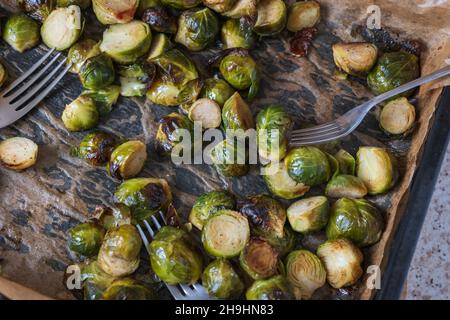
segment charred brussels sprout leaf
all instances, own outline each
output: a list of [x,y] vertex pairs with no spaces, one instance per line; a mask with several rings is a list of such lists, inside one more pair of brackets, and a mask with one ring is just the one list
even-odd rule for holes
[[[20,0],[21,4],[24,11],[32,18],[40,22],[44,22],[46,19],[55,8],[56,0]],[[58,7],[60,2],[62,0],[58,0]],[[71,3],[76,5],[76,3]]]
[[256,36],[252,30],[252,25],[250,21],[247,17],[243,17],[239,19],[230,19],[225,22],[222,26],[221,31],[221,37],[224,49],[238,48],[251,49],[256,42]]
[[178,86],[185,86],[189,82],[199,77],[197,70],[192,60],[185,55],[177,49],[172,49],[151,60],[154,63],[158,66],[159,70],[162,75],[163,80],[169,81]]
[[256,280],[269,278],[277,273],[278,263],[278,251],[264,239],[256,238],[249,239],[250,240],[242,251],[239,258],[240,264],[242,268],[252,279]]
[[202,257],[189,235],[183,230],[167,226],[163,226],[150,244],[150,260],[152,268],[156,275],[163,281],[171,285],[182,284],[193,284],[200,279],[202,272]]
[[0,87],[2,87],[2,86],[6,81],[8,77],[8,73],[4,66],[0,63]]
[[71,153],[79,158],[84,159],[91,164],[95,166],[103,165],[109,161],[111,154],[118,143],[118,139],[115,135],[104,132],[98,131],[91,133],[87,134],[80,143],[79,147],[72,149]]
[[344,174],[353,175],[355,174],[356,162],[355,158],[349,153],[345,150],[344,149],[340,149],[334,156],[338,162],[339,163],[339,167],[340,173]]
[[163,33],[157,33],[153,38],[152,42],[147,59],[148,62],[150,62],[155,58],[161,55],[167,51],[173,48],[174,44],[170,40],[169,36]]
[[210,156],[212,162],[218,173],[226,177],[232,177],[243,176],[247,174],[249,170],[249,166],[247,164],[247,157],[245,152],[240,152],[237,147],[235,142],[230,139],[226,139],[216,145],[211,151]]
[[57,6],[58,7],[67,7],[71,5],[76,5],[80,7],[82,9],[87,9],[91,4],[92,0],[56,0]]
[[366,43],[340,43],[333,45],[333,55],[334,61],[337,67],[341,70],[348,74],[356,76],[365,76],[373,67],[377,60],[378,54],[378,50],[376,46],[372,44]]
[[330,180],[327,185],[325,192],[327,196],[335,198],[347,197],[354,198],[363,198],[367,193],[367,189],[364,183],[360,178],[350,175],[341,174],[343,175],[338,175]]
[[201,98],[207,98],[215,101],[221,108],[227,100],[233,95],[234,91],[227,82],[221,79],[210,78],[205,80],[200,95]]
[[302,2],[297,2],[291,5],[289,9],[287,24],[287,29],[292,32],[297,32],[302,30],[302,29],[314,27],[320,20],[320,6],[318,2],[314,1],[304,1]]
[[123,278],[115,281],[107,288],[103,294],[102,299],[105,300],[151,300],[157,298],[156,294],[153,289],[136,280],[129,278]]
[[253,18],[257,15],[257,8],[258,0],[237,0],[231,8],[222,12],[223,15],[232,18],[250,17]]
[[80,265],[80,279],[82,282],[83,291],[85,300],[98,300],[102,299],[104,291],[116,280],[116,278],[103,271],[100,267],[98,261],[93,261],[88,263]]
[[221,210],[227,209],[232,210],[235,208],[235,201],[234,197],[226,191],[213,191],[205,193],[199,196],[194,204],[189,216],[189,221],[196,227],[200,230],[202,230],[203,226],[207,219],[217,212]]
[[235,92],[225,103],[222,109],[222,116],[223,126],[225,130],[229,129],[234,130],[241,129],[245,131],[255,127],[252,113],[247,103],[242,98],[238,92]]
[[193,8],[200,4],[203,1],[199,0],[161,0],[161,2],[163,5],[171,7],[177,9],[188,9]]
[[326,154],[316,147],[300,147],[291,150],[284,160],[289,176],[297,182],[310,186],[316,186],[327,182],[331,176],[331,168]]
[[94,57],[87,60],[81,67],[78,74],[82,84],[86,89],[94,90],[98,90],[106,87],[110,85],[114,82],[115,76],[115,72],[113,64],[110,58],[103,54]]
[[81,131],[90,129],[94,127],[98,124],[99,116],[96,106],[94,102],[91,98],[82,95],[65,107],[64,111],[62,115],[62,120],[66,128],[70,131]]
[[283,0],[259,0],[257,7],[257,19],[253,29],[256,33],[262,36],[269,36],[277,34],[281,32],[284,28],[286,24],[287,18],[287,10],[286,5]]
[[294,298],[289,288],[289,285],[285,277],[281,275],[278,275],[271,278],[264,280],[258,280],[253,283],[246,293],[246,300],[291,300]]
[[146,146],[143,142],[136,140],[132,140],[124,143],[115,148],[110,157],[110,160],[108,164],[108,170],[110,175],[118,179],[128,179],[136,176],[142,169],[145,163],[147,156]]
[[407,99],[403,97],[391,101],[386,104],[383,108],[380,114],[379,121],[380,126],[387,134],[392,135],[398,135],[407,134],[413,126],[416,116],[415,107],[409,103]]
[[203,0],[203,4],[206,6],[219,13],[222,13],[230,10],[236,2],[238,0]]
[[134,64],[126,66],[120,66],[119,69],[121,88],[121,95],[127,97],[137,97],[145,95],[149,87],[155,76],[156,71],[156,67],[152,64],[141,63],[143,64]]
[[69,49],[67,63],[72,65],[71,72],[79,74],[81,68],[85,62],[89,59],[99,55],[101,52],[99,46],[101,44],[91,39],[86,39],[78,42]]
[[239,276],[234,270],[230,262],[224,259],[217,259],[208,265],[203,272],[202,277],[202,284],[206,289],[210,295],[220,299],[236,299],[241,295],[244,289],[244,285]]
[[145,10],[142,16],[143,21],[150,25],[151,29],[157,32],[167,33],[174,34],[177,32],[177,21],[175,17],[171,15],[165,7],[161,6],[155,6]]
[[117,101],[120,94],[120,86],[112,85],[96,90],[86,90],[82,92],[82,96],[86,96],[92,99],[94,102],[100,115],[106,115],[111,111],[113,106]]
[[156,151],[162,155],[169,156],[174,148],[178,143],[182,141],[182,130],[188,130],[190,133],[193,129],[193,124],[187,116],[174,112],[168,115],[167,115],[160,119],[159,124],[158,130],[156,134],[155,143],[155,147]]
[[73,228],[69,232],[68,245],[70,249],[77,254],[81,256],[89,258],[97,255],[101,245],[104,237],[105,231],[102,227],[92,222],[80,224]]
[[97,18],[101,23],[106,25],[111,24],[123,24],[132,21],[139,4],[139,0],[92,0],[93,8],[95,14]]
[[299,200],[291,205],[287,210],[287,216],[292,229],[298,232],[305,234],[320,230],[326,226],[329,216],[329,203],[326,197],[322,196],[315,196]]
[[4,26],[3,31],[3,40],[11,46],[15,50],[21,53],[38,45],[40,41],[39,27],[38,23],[29,17],[23,14],[17,14],[8,18]]

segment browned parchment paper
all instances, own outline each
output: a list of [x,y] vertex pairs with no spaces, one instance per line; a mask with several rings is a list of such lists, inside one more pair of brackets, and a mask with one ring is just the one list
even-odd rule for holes
[[[73,298],[63,285],[63,273],[67,265],[72,263],[65,244],[68,229],[87,218],[96,206],[110,204],[114,190],[118,183],[108,176],[104,169],[90,167],[80,160],[70,157],[69,148],[79,142],[84,134],[68,134],[59,119],[65,106],[81,92],[81,87],[75,77],[68,75],[49,97],[26,117],[8,128],[0,130],[0,139],[19,135],[31,138],[40,145],[39,159],[36,166],[24,172],[19,173],[0,168],[0,262],[2,275],[55,298]],[[283,32],[282,37],[268,38],[260,41],[252,53],[261,67],[263,79],[260,94],[251,107],[255,114],[262,107],[271,103],[283,103],[299,124],[326,122],[373,96],[362,83],[354,80],[341,81],[333,78],[334,66],[332,59],[331,45],[341,40],[350,41],[362,40],[351,32],[355,25],[365,25],[368,6],[374,4],[380,6],[382,27],[399,33],[400,38],[417,39],[425,45],[421,60],[422,74],[427,74],[445,65],[445,59],[450,59],[450,5],[448,1],[430,0],[377,1],[319,0],[323,12],[318,35],[308,58],[297,59],[289,53],[288,32]],[[422,87],[415,102],[419,116],[417,126],[412,136],[404,140],[390,140],[379,131],[375,110],[352,136],[340,141],[339,145],[355,154],[358,145],[383,145],[398,156],[401,177],[394,189],[385,195],[369,198],[385,211],[386,229],[380,242],[365,251],[365,266],[380,265],[382,270],[389,256],[389,247],[395,226],[401,223],[402,209],[408,199],[408,189],[421,153],[421,149],[433,120],[433,112],[440,95],[442,86],[450,84],[448,79]],[[175,166],[167,160],[163,161],[151,152],[149,160],[141,176],[165,177],[173,188],[176,206],[182,216],[186,217],[197,195],[212,189],[226,188],[239,195],[268,193],[256,167],[249,176],[237,179],[222,179],[208,166]],[[145,140],[151,151],[157,123],[158,118],[176,109],[152,105],[141,99],[121,99],[111,114],[102,120],[100,127],[124,136]],[[27,69],[43,52],[42,47],[21,55],[14,52],[4,43],[0,41],[0,58],[13,76]],[[356,286],[337,292],[325,286],[313,298],[370,298],[374,292],[366,288],[364,277]],[[313,250],[324,238],[321,233],[301,239],[300,245]],[[192,56],[206,76],[205,61],[218,50],[212,49]],[[92,37],[100,38],[99,28],[93,27],[85,31]],[[4,5],[11,1],[0,1]]]

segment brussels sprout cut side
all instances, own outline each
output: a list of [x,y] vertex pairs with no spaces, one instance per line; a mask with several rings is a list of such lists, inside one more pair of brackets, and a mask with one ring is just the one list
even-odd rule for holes
[[287,210],[287,216],[292,229],[298,232],[305,233],[309,233],[320,230],[327,224],[329,216],[329,203],[327,198],[323,196],[317,196],[299,200],[291,205]]
[[225,103],[234,93],[233,88],[225,81],[221,79],[209,78],[204,81],[204,84],[200,93],[200,97],[210,99],[214,101],[222,108]]
[[222,15],[232,18],[250,17],[254,18],[257,14],[257,8],[258,0],[236,0],[234,4],[231,8],[227,10],[225,9],[222,13]]
[[223,45],[224,49],[238,48],[251,49],[255,45],[256,41],[256,36],[253,32],[252,24],[249,18],[243,17],[239,19],[230,19],[225,22],[222,26],[221,31],[221,38]]
[[278,266],[278,251],[267,242],[265,239],[253,238],[247,244],[241,253],[239,259],[241,267],[245,270],[250,277],[256,280],[268,278],[276,274]]
[[205,98],[202,98],[195,101],[192,105],[189,110],[189,117],[192,121],[201,123],[202,128],[206,129],[211,128],[215,128],[219,127],[222,121],[221,110],[220,106],[213,100]]
[[334,62],[338,68],[348,74],[356,76],[365,76],[373,67],[377,60],[378,54],[378,50],[375,45],[368,43],[339,43],[332,46]]
[[202,284],[206,289],[210,295],[220,299],[236,299],[241,295],[244,289],[244,285],[239,276],[234,270],[231,264],[225,259],[217,259],[208,265],[203,272],[202,277]]
[[286,4],[281,0],[259,0],[257,7],[257,19],[254,26],[253,30],[259,35],[264,36],[269,36],[280,33],[284,28],[286,24],[287,18],[287,11]]
[[106,25],[113,24],[123,24],[132,21],[139,4],[139,0],[92,0],[93,8],[95,14],[97,18],[101,23]]
[[258,280],[253,283],[246,293],[246,300],[291,300],[294,298],[292,293],[289,288],[289,285],[285,277],[281,275],[278,275],[271,278],[263,280]]
[[166,34],[162,33],[157,33],[153,38],[149,52],[147,59],[148,63],[149,62],[153,61],[151,60],[158,57],[167,51],[173,48],[173,44],[170,39]]
[[71,150],[71,154],[85,160],[92,165],[97,166],[104,165],[109,161],[111,154],[118,143],[118,138],[114,135],[106,132],[96,131],[98,132],[93,132],[86,135],[85,136],[78,147]]
[[21,53],[38,45],[40,41],[39,24],[35,21],[29,17],[23,14],[17,14],[8,18],[4,26],[2,36],[3,34],[3,40],[11,46],[15,50]]
[[90,129],[94,127],[98,124],[99,114],[95,104],[93,100],[87,96],[82,95],[65,107],[62,116],[62,120],[67,130],[75,132],[77,131],[81,131]]
[[318,2],[314,1],[305,1],[303,2],[297,2],[291,5],[289,9],[288,17],[287,22],[287,29],[292,32],[302,31],[300,30],[313,27],[320,21],[320,6]]
[[112,152],[108,166],[108,170],[110,175],[118,179],[128,179],[136,176],[142,169],[146,161],[147,157],[146,145],[142,142],[137,140],[133,140],[124,143],[120,145]]
[[222,118],[224,129],[228,129],[235,130],[240,129],[244,130],[244,131],[255,127],[252,113],[248,105],[242,98],[238,92],[235,92],[225,103],[222,109]]
[[153,289],[133,279],[129,278],[125,278],[123,279],[119,279],[113,282],[106,290],[103,294],[102,300],[151,300],[156,299],[157,296]]
[[335,198],[345,197],[356,198],[362,198],[367,195],[367,189],[364,183],[360,178],[351,175],[341,174],[343,175],[338,175],[330,180],[327,185],[325,190],[325,194],[330,197]]
[[[71,5],[76,5],[80,7],[82,9],[86,9],[90,6],[92,1],[90,0],[56,0],[57,7],[67,7]],[[46,2],[54,2],[54,0],[49,0]],[[31,0],[33,1],[35,0]]]
[[416,116],[415,107],[409,103],[407,99],[403,97],[391,101],[386,104],[383,108],[380,114],[379,120],[380,126],[384,131],[391,135],[400,135],[408,133],[413,126]]
[[81,256],[89,258],[97,255],[102,244],[103,239],[105,234],[105,230],[100,226],[92,222],[80,224],[73,228],[69,232],[68,245],[70,249],[77,254]]
[[32,166],[36,163],[37,159],[38,149],[38,145],[31,140],[26,138],[20,137],[15,137],[4,140],[0,142],[0,166],[3,166],[9,169],[18,171],[26,169]]

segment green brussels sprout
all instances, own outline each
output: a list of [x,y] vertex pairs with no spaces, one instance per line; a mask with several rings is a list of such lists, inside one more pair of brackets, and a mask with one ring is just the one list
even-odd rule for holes
[[8,75],[7,71],[4,66],[0,63],[0,87],[5,83],[8,77]]
[[337,177],[340,173],[340,169],[338,160],[332,155],[327,152],[325,152],[329,162],[330,166],[331,174],[332,172],[331,178],[333,178]]
[[57,0],[57,7],[67,7],[71,5],[76,5],[80,7],[82,9],[86,9],[91,5],[92,1],[93,0]]
[[93,90],[85,90],[82,92],[82,96],[86,96],[92,99],[94,102],[100,115],[107,115],[111,111],[113,106],[117,101],[119,97],[121,88],[122,87],[114,85],[110,85],[101,89]]
[[188,9],[193,8],[199,5],[202,1],[203,0],[161,0],[161,2],[164,6],[168,6],[177,9]]
[[348,74],[356,76],[365,76],[370,71],[377,61],[378,53],[378,48],[374,44],[359,42],[353,43],[337,43],[332,46],[334,62],[339,69]]
[[99,55],[101,52],[99,47],[100,43],[95,41],[91,39],[85,39],[78,42],[69,49],[67,60],[67,64],[72,65],[71,72],[78,74],[81,68],[85,62],[89,59]]
[[136,15],[138,17],[142,17],[145,10],[149,8],[153,8],[156,7],[161,6],[161,1],[159,0],[140,0],[139,3],[138,10],[137,8]]
[[119,69],[121,88],[120,95],[127,97],[135,97],[144,96],[147,91],[149,86],[153,80],[155,76],[156,71],[156,67],[152,64],[134,64],[126,66],[120,66]]
[[[46,20],[46,19],[55,8],[55,0],[19,0],[22,8],[25,13],[32,18],[42,23]],[[58,0],[58,4],[59,2],[61,0]]]
[[328,183],[325,190],[325,194],[330,197],[335,198],[347,197],[352,198],[362,198],[367,195],[367,189],[363,181],[359,178],[351,175],[341,174],[331,179]]
[[260,157],[271,162],[274,161],[279,161],[283,159],[287,153],[288,141],[288,136],[293,125],[293,121],[282,105],[271,105],[261,110],[258,114],[256,120],[256,126],[258,137],[258,152]]
[[132,215],[130,208],[122,204],[117,204],[114,208],[106,207],[97,207],[94,213],[97,220],[105,230],[110,230],[126,224],[131,224]]
[[170,285],[183,284],[194,284],[199,280],[202,274],[202,266],[203,264],[202,257],[188,233],[184,230],[168,226],[164,226],[159,231],[153,240],[150,244],[150,258],[151,266],[156,275],[163,281]]
[[66,8],[58,8],[52,11],[43,24],[41,28],[41,36],[43,41],[49,48],[53,48],[59,51],[65,50],[71,47],[80,38],[84,25],[84,18],[82,17],[80,7],[72,5]]
[[292,290],[297,299],[310,299],[314,292],[326,283],[326,271],[322,262],[318,256],[307,250],[296,250],[289,254],[286,259],[286,278],[293,288]]
[[166,8],[162,6],[156,6],[154,7],[148,8],[143,12],[142,19],[145,22],[150,26],[153,31],[172,34],[174,34],[177,32],[178,27],[176,18],[170,14]]
[[79,146],[71,150],[71,155],[76,156],[80,158],[85,160],[92,165],[97,166],[104,165],[109,161],[111,154],[118,143],[117,137],[113,134],[108,133],[100,131],[96,131],[85,135]]
[[332,287],[337,289],[355,284],[364,272],[361,266],[363,259],[363,255],[359,248],[354,245],[350,240],[343,238],[339,238],[341,239],[329,240],[319,246],[317,250],[317,254],[324,264],[327,274],[327,281]]
[[221,108],[229,98],[233,95],[234,91],[227,82],[221,79],[210,78],[205,80],[200,95],[201,98],[207,98],[215,101]]
[[170,156],[173,149],[181,140],[180,131],[178,130],[187,130],[191,132],[193,131],[193,124],[187,116],[174,112],[165,116],[159,120],[159,124],[155,140],[155,148],[158,153],[166,156]]
[[287,29],[292,32],[297,32],[302,30],[302,29],[314,27],[318,23],[320,19],[320,6],[318,2],[314,1],[303,1],[301,2],[297,2],[293,4],[289,7],[289,10],[287,22]]
[[155,63],[158,67],[163,79],[169,81],[178,86],[185,86],[189,82],[198,78],[199,76],[195,65],[190,58],[183,54],[180,50],[176,49],[171,50],[167,51],[155,58],[150,61]]
[[156,294],[150,287],[145,285],[138,281],[130,278],[125,278],[123,279],[119,279],[113,282],[105,291],[102,296],[102,300],[151,300],[156,299]]
[[252,279],[256,280],[269,278],[277,273],[279,262],[278,258],[279,252],[267,241],[260,238],[252,238],[247,244],[240,254],[239,261],[242,268]]
[[152,35],[149,25],[141,21],[133,21],[123,24],[111,25],[103,34],[103,39],[99,49],[108,55],[116,62],[120,64],[130,64],[135,63],[137,59],[147,53],[151,45]]
[[250,17],[253,18],[257,15],[257,5],[259,0],[237,0],[231,8],[222,12],[222,15],[232,18]]
[[[368,85],[374,94],[379,95],[396,88],[397,87],[413,80],[420,76],[419,61],[417,56],[413,54],[405,52],[390,52],[382,55],[375,66],[369,74],[367,78]],[[413,92],[411,90],[400,95],[407,97]]]
[[356,163],[357,167],[356,171],[359,178],[363,181],[367,188],[368,194],[373,195],[380,194],[385,192],[392,188],[395,183],[397,176],[397,171],[395,165],[395,160],[391,154],[386,149],[377,147],[360,147],[357,153]]
[[86,257],[92,257],[98,254],[100,248],[105,234],[105,230],[99,225],[92,222],[83,223],[76,226],[69,231],[68,246],[70,250],[81,256]]
[[188,115],[190,119],[194,122],[200,123],[203,129],[213,128],[217,128],[221,125],[222,119],[222,111],[220,106],[213,100],[205,98],[200,98],[193,103],[189,109]]
[[294,199],[302,196],[309,191],[310,187],[302,183],[298,183],[290,177],[283,161],[281,162],[277,162],[275,161],[263,167],[263,177],[270,192],[279,197],[285,199]]
[[215,214],[217,212],[221,210],[227,209],[231,210],[235,209],[235,200],[234,196],[227,192],[228,191],[211,191],[203,194],[197,198],[193,206],[189,216],[189,222],[191,223],[200,230],[202,230],[204,225],[208,218]]
[[110,230],[106,234],[98,255],[98,262],[101,269],[112,276],[119,277],[125,276],[133,273],[138,268],[140,261],[139,255],[142,245],[142,241],[136,228],[131,225],[122,225],[118,227]]
[[329,214],[329,203],[327,198],[323,196],[312,196],[314,197],[305,198],[297,201],[290,206],[287,210],[287,214],[288,220],[293,230],[305,234],[321,230],[327,225]]
[[229,129],[234,130],[241,129],[245,131],[255,127],[252,113],[248,105],[238,92],[236,92],[224,103],[222,110],[222,116],[223,126],[225,130]]
[[62,116],[62,120],[66,128],[70,131],[81,131],[90,129],[94,127],[98,124],[99,118],[99,114],[95,105],[94,101],[90,98],[82,95],[65,107]]
[[209,295],[221,299],[236,299],[243,293],[244,285],[239,276],[235,271],[230,263],[225,259],[216,259],[207,266],[203,272],[202,277],[202,284],[208,292]]
[[93,10],[97,18],[101,23],[106,25],[113,24],[124,24],[132,21],[139,4],[139,0],[92,0]]
[[8,18],[5,24],[3,31],[3,40],[11,46],[15,50],[21,53],[38,45],[40,41],[39,24],[35,21],[29,17],[23,14],[16,14]]
[[350,175],[354,175],[355,173],[356,161],[354,157],[344,149],[340,149],[334,156],[337,161],[338,161],[339,165],[339,169],[340,173]]
[[286,5],[283,0],[259,0],[257,7],[257,19],[253,29],[258,35],[263,36],[269,36],[274,35],[279,33],[283,30],[286,25],[287,17],[287,10]]
[[260,78],[258,70],[255,62],[246,49],[239,48],[232,50],[222,58],[219,68],[221,73],[225,80],[238,90],[244,90],[248,89],[248,100],[253,100],[258,92]]
[[361,199],[342,198],[335,202],[331,209],[330,219],[326,229],[327,237],[329,239],[334,239],[342,237],[348,238],[355,244],[362,247],[371,245],[379,241],[383,228],[383,220],[381,215],[376,207],[366,200]]
[[331,167],[327,155],[319,149],[315,147],[299,147],[291,150],[287,155],[284,160],[289,176],[298,183],[302,183],[308,186],[316,186],[327,182],[331,176]]
[[237,147],[235,142],[230,139],[226,139],[219,143],[211,150],[210,157],[213,164],[218,173],[226,177],[234,177],[243,176],[247,174],[249,170],[249,166],[246,164],[247,158],[244,149],[244,153],[240,152]]
[[390,135],[406,135],[410,130],[413,127],[416,116],[415,107],[411,104],[408,101],[405,97],[401,97],[396,99],[389,102],[383,107],[379,117],[379,123],[384,132]]
[[115,204],[122,204],[127,206],[131,209],[132,215],[132,223],[136,224],[141,222],[160,210],[166,210],[172,200],[172,196],[170,188],[166,180],[153,178],[134,178],[123,182],[116,190],[114,197]]
[[207,220],[202,230],[202,241],[206,252],[212,256],[226,258],[238,256],[249,240],[250,234],[249,224],[246,218],[238,212],[230,210],[221,210],[217,212]]
[[115,72],[114,67],[112,61],[108,56],[104,54],[100,54],[87,60],[81,67],[78,74],[81,82],[84,88],[92,90],[97,90],[102,89],[110,85],[114,82],[115,76]]
[[152,42],[147,59],[148,62],[152,62],[152,59],[158,57],[167,51],[173,48],[175,46],[174,45],[170,39],[169,36],[163,33],[157,33],[153,38]]
[[280,258],[281,257],[283,257],[294,249],[297,244],[297,236],[295,232],[293,231],[289,225],[285,225],[284,228],[284,234],[281,238],[268,235],[263,238],[266,240],[273,246],[278,250]]
[[252,25],[250,21],[247,17],[243,17],[239,19],[230,19],[225,22],[222,26],[221,31],[221,37],[224,49],[238,48],[251,49],[255,45],[256,41],[256,37],[252,29]]
[[175,106],[179,105],[179,96],[181,92],[180,86],[173,83],[173,82],[161,79],[155,79],[147,92],[147,97],[152,103],[160,105],[169,106]]
[[110,156],[110,160],[108,164],[107,169],[112,177],[119,179],[127,179],[135,177],[142,169],[145,163],[147,156],[146,146],[143,142],[136,140],[132,140],[124,143],[116,147]]
[[102,299],[104,291],[116,280],[116,278],[103,271],[100,267],[98,261],[93,261],[80,265],[80,279],[82,282],[82,286],[85,300],[98,300]]
[[203,4],[213,10],[219,13],[222,13],[231,10],[237,0],[203,0]]
[[255,281],[248,289],[246,293],[246,300],[291,300],[294,298],[290,290],[289,285],[285,277],[281,275],[277,275],[268,279]]

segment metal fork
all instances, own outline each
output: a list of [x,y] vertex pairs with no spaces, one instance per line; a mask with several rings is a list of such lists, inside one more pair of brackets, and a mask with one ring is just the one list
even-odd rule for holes
[[64,66],[68,58],[59,59],[63,55],[59,52],[53,55],[55,50],[51,49],[27,71],[4,89],[0,91],[0,128],[6,127],[22,117],[35,107],[38,103],[42,101],[70,69],[71,65]]
[[[176,300],[211,300],[206,290],[203,286],[198,283],[191,285],[185,285],[181,284],[177,285],[173,285],[165,284],[172,295]],[[156,215],[151,216],[150,222],[143,220],[143,226],[139,225],[136,225],[142,239],[145,247],[150,254],[149,245],[151,241],[149,241],[144,231],[146,229],[151,239],[153,239],[156,233],[162,226],[167,224],[166,220],[163,213],[159,211],[159,216],[163,222],[162,224],[158,220]]]
[[347,112],[335,120],[324,124],[308,128],[293,131],[290,138],[290,145],[295,147],[299,146],[319,144],[339,139],[348,135],[356,129],[370,110],[380,103],[405,92],[424,84],[443,77],[450,74],[450,65],[428,75],[402,85],[392,90],[382,94],[358,106]]

